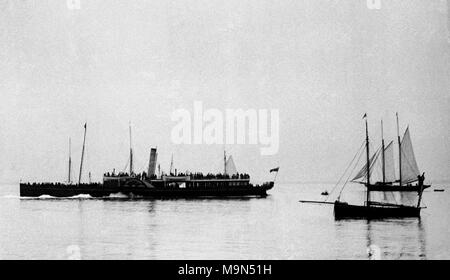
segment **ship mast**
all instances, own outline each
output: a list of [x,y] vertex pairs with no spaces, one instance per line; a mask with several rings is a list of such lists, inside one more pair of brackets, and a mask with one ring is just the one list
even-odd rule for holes
[[87,128],[87,123],[85,123],[84,128],[84,135],[82,151],[81,157],[80,168],[78,184],[80,184],[81,183],[82,171],[84,155],[85,147],[86,134]]
[[71,158],[71,138],[69,138],[69,155],[68,170],[68,183],[71,184],[71,163],[72,165]]
[[401,148],[401,143],[399,129],[399,125],[398,112],[396,113],[397,127],[398,144],[399,150],[399,182],[400,188],[402,185],[402,166],[401,153],[402,155]]
[[224,149],[224,159],[223,157],[224,161],[224,175],[228,174],[227,173],[226,166],[226,152]]
[[367,174],[367,189],[366,206],[369,207],[370,201],[370,165],[369,146],[369,140],[368,129],[367,114],[364,115],[365,120],[366,134],[366,156],[367,164],[366,162]]
[[384,140],[383,125],[383,120],[381,120],[381,127],[382,145],[382,182],[385,183],[385,144]]
[[131,125],[131,121],[129,124],[129,129],[130,145],[130,155],[129,172],[130,176],[132,175],[133,171],[133,159],[132,142]]

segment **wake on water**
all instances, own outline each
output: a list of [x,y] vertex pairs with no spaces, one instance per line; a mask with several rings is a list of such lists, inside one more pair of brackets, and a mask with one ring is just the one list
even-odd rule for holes
[[127,195],[120,192],[116,193],[113,193],[108,196],[103,197],[105,198],[129,198],[131,197]]
[[77,199],[81,200],[94,199],[135,199],[142,198],[142,196],[137,196],[133,194],[129,194],[129,195],[120,192],[116,193],[113,193],[107,196],[99,197],[92,197],[91,195],[87,194],[81,194],[69,197],[57,197],[49,195],[43,195],[36,197],[23,197],[19,195],[11,194],[0,196],[0,198],[7,199],[11,199],[32,200],[46,200],[44,199],[52,200]]
[[57,197],[49,195],[43,195],[36,197],[24,197],[16,195],[4,195],[3,198],[17,198],[25,200],[39,200],[50,199],[54,200],[61,199],[91,199],[95,198],[93,197],[88,194],[79,194],[81,195],[77,195],[69,197]]

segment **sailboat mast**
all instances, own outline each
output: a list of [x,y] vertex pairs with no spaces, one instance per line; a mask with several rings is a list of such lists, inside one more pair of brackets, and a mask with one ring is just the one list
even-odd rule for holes
[[227,173],[226,166],[226,152],[224,149],[224,175],[228,174]]
[[71,181],[71,138],[69,138],[69,155],[68,170],[68,182],[70,185]]
[[131,122],[129,125],[129,129],[130,145],[130,155],[129,172],[130,176],[132,175],[133,171],[133,158],[132,145],[132,141],[131,126]]
[[366,157],[367,163],[366,162],[367,173],[367,189],[366,206],[369,207],[370,201],[370,159],[369,152],[370,154],[369,147],[369,139],[368,128],[367,115],[365,115],[366,136]]
[[402,155],[401,148],[401,142],[400,138],[399,125],[398,112],[396,113],[397,127],[398,144],[399,154],[399,185],[402,186],[402,166],[401,153]]
[[382,180],[384,184],[385,182],[385,144],[384,139],[383,124],[383,120],[381,120],[381,127],[382,145]]
[[169,175],[172,175],[173,165],[173,152],[171,158],[170,170]]
[[84,136],[82,150],[80,166],[79,178],[78,183],[79,184],[81,183],[82,171],[84,155],[85,147],[86,134],[87,128],[87,123],[85,123],[84,128]]

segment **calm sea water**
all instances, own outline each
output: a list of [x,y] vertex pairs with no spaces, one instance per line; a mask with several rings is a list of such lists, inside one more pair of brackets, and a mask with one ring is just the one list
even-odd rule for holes
[[[322,200],[321,191],[326,189],[331,190],[333,186],[324,184],[277,184],[267,198],[232,199],[131,200],[120,198],[96,199],[83,197],[64,199],[41,198],[37,199],[21,199],[18,195],[19,185],[0,185],[0,259],[206,259],[368,259],[368,250],[382,259],[450,259],[450,188],[441,185],[435,187],[445,187],[445,192],[433,192],[434,187],[424,193],[424,203],[428,208],[423,210],[421,219],[393,219],[376,221],[356,220],[334,221],[332,205],[301,204],[297,200],[304,199]],[[363,196],[362,188],[345,189],[348,197],[355,199]]]

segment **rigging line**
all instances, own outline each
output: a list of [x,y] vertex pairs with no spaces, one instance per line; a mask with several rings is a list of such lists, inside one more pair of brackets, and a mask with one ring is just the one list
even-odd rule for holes
[[[335,190],[337,186],[338,186],[342,179],[345,175],[348,170],[349,166],[350,167],[357,156],[361,151],[362,147],[364,146],[364,142],[363,142],[358,150],[355,154],[353,158],[346,168],[344,172],[341,176],[338,181],[330,192],[329,195],[331,195]],[[330,196],[326,197],[324,201],[327,201],[329,197]]]
[[123,172],[125,173],[127,168],[128,168],[129,163],[130,159],[130,155],[129,155],[125,166],[122,171]]
[[[342,187],[341,191],[339,192],[338,199],[339,200],[342,193],[351,176],[359,162],[361,158],[361,157],[363,154],[364,149],[360,149],[359,155],[358,159],[353,167],[353,168],[349,174],[349,177],[348,175],[347,179]],[[364,143],[363,144],[364,146]]]
[[360,153],[360,156],[359,154],[358,160],[354,166],[347,179],[342,187],[342,188],[339,194],[338,199],[339,200],[342,193],[350,179],[351,175],[355,169],[358,165],[359,162],[361,158],[364,153]]
[[[344,190],[345,186],[347,185],[350,180],[350,177],[351,179],[353,173],[358,165],[364,153],[362,151],[361,153],[358,158],[358,159],[353,167],[352,171],[350,173],[347,178],[347,179],[342,187],[341,191],[339,193],[339,197],[338,197],[339,199],[341,195]],[[361,150],[363,151],[366,149]]]

